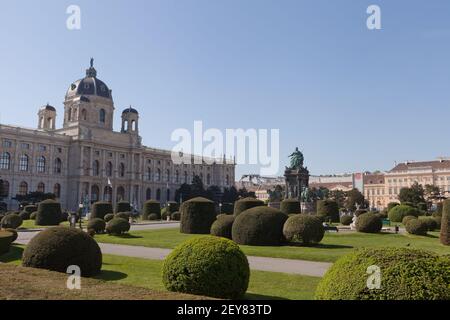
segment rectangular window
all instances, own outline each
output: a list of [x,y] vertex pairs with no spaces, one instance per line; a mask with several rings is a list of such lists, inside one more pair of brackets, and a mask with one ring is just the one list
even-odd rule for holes
[[12,142],[9,140],[4,140],[3,143],[3,147],[6,148],[11,148],[12,146]]
[[24,149],[30,149],[30,145],[27,143],[21,143],[21,148]]
[[39,145],[39,151],[41,152],[45,152],[47,149],[45,145]]

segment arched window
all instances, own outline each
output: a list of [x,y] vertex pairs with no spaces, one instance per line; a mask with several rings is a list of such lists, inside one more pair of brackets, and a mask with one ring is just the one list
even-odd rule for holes
[[86,109],[83,109],[81,113],[81,120],[87,121],[85,120],[87,120],[87,113]]
[[207,174],[207,185],[210,185],[211,183],[211,175],[209,174]]
[[112,177],[113,170],[113,166],[111,162],[108,162],[106,166],[106,174],[108,177]]
[[19,161],[19,171],[28,171],[29,161],[29,157],[26,155],[24,154],[20,156]]
[[54,188],[53,192],[56,197],[56,198],[60,198],[61,194],[61,188],[60,184],[56,183],[54,186]]
[[42,182],[40,182],[37,187],[37,192],[44,193],[45,193],[45,184]]
[[120,163],[119,170],[119,175],[120,177],[124,177],[125,175],[125,165],[122,163]]
[[99,161],[97,160],[96,159],[93,163],[93,176],[99,176],[100,172],[99,171]]
[[166,201],[170,201],[170,197],[171,193],[170,189],[167,189],[166,194]]
[[176,170],[175,177],[175,182],[178,183],[179,183],[179,172],[180,171]]
[[44,173],[45,171],[46,161],[45,157],[41,156],[42,157],[38,157],[36,165],[37,171],[39,173]]
[[188,183],[188,174],[186,170],[184,173],[184,183]]
[[121,201],[125,199],[125,189],[121,186],[120,185],[117,189],[117,201]]
[[92,202],[96,202],[99,201],[99,192],[100,194],[99,187],[97,185],[93,185],[91,188],[91,200]]
[[160,201],[161,199],[161,190],[159,189],[157,189],[156,198],[157,201]]
[[70,122],[72,119],[72,111],[73,113],[72,109],[69,109],[68,112],[68,121]]
[[11,157],[9,153],[7,152],[3,152],[0,157],[0,169],[3,170],[9,170],[10,168]]
[[147,188],[146,193],[146,200],[150,200],[151,198],[151,189],[149,188]]
[[105,123],[106,113],[104,109],[101,109],[99,112],[99,119],[100,123]]
[[169,182],[170,182],[170,171],[168,168],[166,171],[166,181]]
[[25,196],[26,194],[27,196],[28,190],[28,184],[24,181],[20,183],[19,188],[19,195]]
[[112,200],[112,188],[110,186],[106,186],[104,189],[104,195],[103,197],[104,201],[111,202]]
[[61,174],[62,170],[62,162],[60,158],[56,158],[55,160],[54,167],[54,173],[57,174]]
[[151,181],[151,168],[149,167],[147,167],[146,174],[146,179],[147,181]]
[[132,131],[136,131],[136,121],[134,120],[132,120],[131,125],[131,129]]
[[0,182],[3,184],[0,187],[0,197],[7,198],[9,195],[9,182],[4,180],[0,180]]
[[158,167],[156,175],[156,181],[161,181],[161,171]]

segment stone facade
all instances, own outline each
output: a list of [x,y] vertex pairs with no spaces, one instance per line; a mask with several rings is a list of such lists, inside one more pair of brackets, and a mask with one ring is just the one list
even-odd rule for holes
[[103,200],[115,202],[125,199],[140,208],[146,199],[157,199],[163,203],[174,200],[176,190],[183,183],[190,183],[195,175],[199,176],[206,187],[214,185],[224,188],[234,186],[235,176],[235,164],[221,159],[211,164],[204,162],[200,164],[188,163],[174,164],[171,159],[171,151],[145,147],[139,134],[139,115],[136,109],[129,107],[122,112],[122,124],[120,132],[113,131],[114,105],[111,92],[106,84],[97,78],[97,73],[92,64],[86,72],[86,77],[72,83],[66,94],[64,105],[64,121],[63,128],[55,128],[56,109],[48,105],[41,108],[38,113],[38,129],[29,129],[13,126],[0,125],[0,177],[6,184],[5,198],[9,208],[17,207],[17,202],[12,199],[15,195],[33,191],[54,192],[65,209],[74,210],[87,198],[91,201]]

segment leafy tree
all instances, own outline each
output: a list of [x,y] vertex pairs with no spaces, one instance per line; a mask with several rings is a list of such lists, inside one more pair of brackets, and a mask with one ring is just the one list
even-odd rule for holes
[[278,185],[276,185],[274,189],[275,190],[269,190],[267,191],[269,195],[269,202],[280,202],[283,200],[284,196],[284,192],[282,186]]
[[327,197],[324,199],[335,201],[338,205],[339,208],[343,208],[345,204],[346,195],[344,191],[340,190],[330,190]]
[[23,203],[31,203],[35,204],[48,199],[54,200],[56,199],[56,195],[52,193],[46,193],[40,192],[34,191],[36,192],[31,192],[25,195],[17,195],[13,198],[17,201],[22,204]]
[[441,192],[439,187],[434,185],[426,184],[424,188],[424,196],[427,201],[429,201],[441,199]]
[[231,188],[225,188],[224,191],[222,198],[222,202],[225,203],[234,203],[239,197],[239,195],[237,189],[233,186],[229,187]]
[[357,189],[355,188],[351,190],[347,192],[346,191],[345,197],[346,195],[345,204],[345,208],[349,210],[355,210],[357,206],[361,207],[365,207],[366,203],[365,202],[364,195]]
[[246,191],[248,190],[244,187],[240,189],[239,188],[238,193],[239,197],[243,198],[250,197],[256,198],[256,196],[255,192],[251,191],[252,192]]
[[408,187],[401,188],[398,197],[401,203],[409,202],[416,206],[420,203],[424,203],[425,201],[424,195],[425,193],[424,188],[416,182],[412,186],[408,188]]

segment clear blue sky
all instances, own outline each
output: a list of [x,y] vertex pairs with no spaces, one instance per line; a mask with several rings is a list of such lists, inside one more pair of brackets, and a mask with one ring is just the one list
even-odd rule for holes
[[[1,123],[36,127],[38,107],[48,102],[57,108],[61,126],[64,95],[71,82],[84,76],[90,57],[94,57],[98,76],[112,88],[116,107],[115,130],[119,127],[120,110],[131,104],[141,113],[141,134],[147,146],[171,148],[170,133],[177,128],[193,129],[193,120],[202,120],[207,128],[280,128],[282,167],[288,162],[287,156],[297,145],[304,152],[306,164],[312,173],[318,174],[390,169],[395,161],[432,159],[450,154],[448,139],[450,112],[450,0],[418,1],[395,1],[365,0],[343,1],[258,0],[60,1],[15,1],[2,2],[0,12],[1,57],[0,62]],[[66,8],[71,4],[80,5],[82,12],[82,28],[79,32],[66,30]],[[369,31],[366,27],[366,8],[371,4],[378,4],[382,11],[382,31]],[[256,167],[243,166],[237,169],[237,175],[251,171],[258,171]]]

